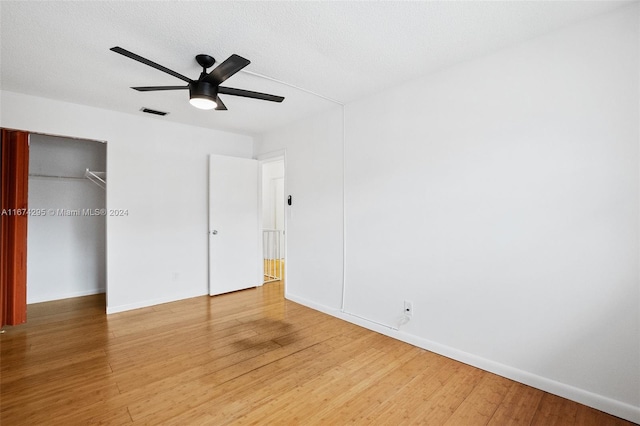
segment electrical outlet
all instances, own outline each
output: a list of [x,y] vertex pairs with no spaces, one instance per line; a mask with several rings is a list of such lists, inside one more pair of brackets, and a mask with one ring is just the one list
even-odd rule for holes
[[413,314],[413,303],[410,301],[406,301],[405,299],[404,304],[404,315],[411,317]]

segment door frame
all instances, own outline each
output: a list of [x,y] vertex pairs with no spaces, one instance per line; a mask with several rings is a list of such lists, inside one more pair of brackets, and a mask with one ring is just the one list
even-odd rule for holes
[[[269,152],[256,156],[259,166],[259,170],[258,171],[260,182],[262,182],[263,176],[263,164],[279,161],[283,161],[284,173],[284,193],[286,198],[288,191],[287,170],[287,164],[286,149],[282,149]],[[288,239],[288,230],[289,210],[285,208],[284,213],[284,291],[285,297],[287,293],[288,261],[288,252],[289,248]],[[260,184],[258,188],[259,196],[258,204],[259,210],[259,215],[260,231],[262,235],[263,213],[263,201],[262,184]],[[261,255],[263,264],[264,253],[261,250]]]

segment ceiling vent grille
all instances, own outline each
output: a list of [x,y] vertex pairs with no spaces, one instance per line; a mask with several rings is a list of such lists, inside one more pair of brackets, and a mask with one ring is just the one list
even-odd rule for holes
[[165,112],[152,109],[144,107],[143,107],[139,110],[145,113],[147,113],[162,116],[169,114],[168,112]]

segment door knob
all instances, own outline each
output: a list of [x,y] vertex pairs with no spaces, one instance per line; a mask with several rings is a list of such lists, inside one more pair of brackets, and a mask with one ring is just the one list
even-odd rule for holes
[[214,231],[211,231],[212,236],[213,235],[217,235],[218,231],[216,230],[212,230]]

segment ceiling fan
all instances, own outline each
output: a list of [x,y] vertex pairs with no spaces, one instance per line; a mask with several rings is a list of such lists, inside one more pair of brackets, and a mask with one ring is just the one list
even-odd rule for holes
[[257,92],[220,86],[227,79],[248,65],[250,61],[235,54],[231,56],[207,74],[207,69],[215,64],[215,59],[208,55],[200,54],[195,57],[197,62],[203,69],[198,79],[194,80],[120,47],[111,47],[110,50],[157,69],[189,83],[184,86],[157,86],[133,87],[131,88],[140,91],[189,90],[190,96],[190,103],[197,108],[206,109],[228,110],[219,97],[220,94],[237,96],[282,103],[284,97]]

